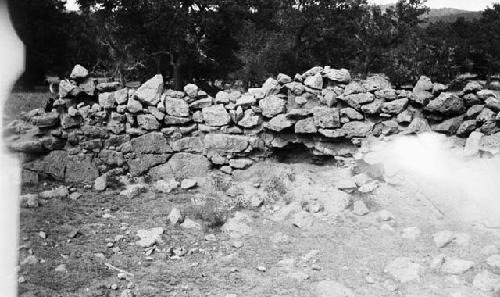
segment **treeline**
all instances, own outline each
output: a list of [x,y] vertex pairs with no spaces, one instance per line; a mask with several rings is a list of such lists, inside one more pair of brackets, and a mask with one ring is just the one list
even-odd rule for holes
[[27,47],[27,67],[19,85],[30,86],[41,83],[45,75],[64,75],[78,62],[97,75],[114,77],[123,81],[141,80],[161,72],[177,89],[191,81],[199,83],[221,79],[241,80],[247,83],[260,83],[266,78],[281,72],[292,74],[306,70],[315,65],[330,65],[336,68],[345,68],[362,76],[372,72],[383,72],[397,85],[414,82],[421,74],[442,82],[451,81],[458,73],[473,72],[485,78],[500,72],[500,5],[496,4],[484,11],[481,18],[469,21],[462,18],[453,23],[426,23],[424,16],[428,10],[424,0],[401,0],[394,6],[385,10],[360,0],[78,0],[80,12],[66,12],[63,0],[11,0],[9,6],[16,30]]

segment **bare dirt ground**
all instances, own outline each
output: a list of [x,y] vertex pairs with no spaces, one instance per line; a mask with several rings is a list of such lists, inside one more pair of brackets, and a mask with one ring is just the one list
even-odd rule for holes
[[[499,273],[500,267],[493,267],[485,261],[492,254],[498,253],[500,238],[496,231],[467,223],[458,217],[440,213],[428,200],[422,198],[408,182],[395,185],[382,181],[374,192],[346,194],[337,190],[342,181],[351,176],[351,169],[341,164],[312,165],[308,163],[268,161],[256,164],[249,169],[237,172],[231,177],[215,172],[202,187],[189,191],[177,190],[166,195],[150,190],[133,199],[120,196],[118,189],[99,193],[90,190],[76,189],[83,195],[75,201],[67,198],[46,200],[37,208],[21,210],[19,296],[326,296],[499,296],[474,287],[473,280],[483,269]],[[136,246],[137,230],[163,226],[162,241],[150,248]],[[439,255],[473,262],[472,268],[451,273],[434,262]],[[174,207],[180,209],[186,217],[202,224],[202,229],[186,228],[168,223],[167,217]],[[250,195],[265,193],[264,206],[253,207],[238,200],[242,191]],[[448,229],[453,235],[446,246],[437,248],[432,235]],[[409,265],[388,269],[389,264],[401,257],[407,258],[419,268]],[[348,293],[332,286],[324,280],[332,280],[352,290]],[[363,201],[369,213],[353,208],[356,201]],[[56,186],[46,185],[36,189],[22,189],[31,193]],[[415,272],[417,276],[408,281],[401,280]],[[127,271],[121,274],[106,264]],[[343,197],[348,197],[347,208],[340,211],[345,202]]]

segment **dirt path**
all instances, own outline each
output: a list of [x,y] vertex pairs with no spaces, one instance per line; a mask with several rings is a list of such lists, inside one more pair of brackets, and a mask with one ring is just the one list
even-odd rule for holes
[[[328,165],[318,166],[302,163],[284,164],[269,162],[256,164],[249,169],[235,174],[230,184],[227,176],[212,178],[212,189],[207,185],[194,190],[162,194],[150,191],[130,200],[111,190],[100,194],[87,190],[78,200],[56,199],[47,201],[37,208],[22,210],[20,253],[20,296],[302,296],[498,296],[480,289],[474,280],[482,270],[500,273],[500,267],[494,267],[485,262],[490,255],[499,253],[500,237],[491,230],[482,229],[449,216],[442,216],[428,200],[417,194],[410,184],[392,185],[382,181],[372,193],[344,193],[336,188],[352,177],[349,166]],[[164,227],[162,240],[149,249],[135,245],[137,230]],[[204,225],[201,229],[169,225],[166,218],[174,207],[181,209],[187,216]],[[433,235],[442,230],[451,230],[450,242],[443,248],[436,247]],[[472,267],[463,271],[457,265],[453,259],[472,261]],[[106,263],[132,274],[128,275],[107,268]],[[255,202],[263,192],[265,196],[263,207]],[[445,255],[445,260],[434,263],[439,255]],[[363,214],[362,204],[362,200],[369,213]],[[449,267],[459,269],[450,274]],[[200,200],[205,206],[195,206]],[[221,220],[227,222],[219,229]]]

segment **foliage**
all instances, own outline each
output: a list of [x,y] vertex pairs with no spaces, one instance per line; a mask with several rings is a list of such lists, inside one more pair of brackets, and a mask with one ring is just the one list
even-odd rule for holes
[[67,12],[64,8],[64,0],[11,0],[9,5],[16,30],[27,46],[27,60],[26,71],[20,82],[35,86],[47,74],[67,75],[73,64],[79,63],[87,67],[95,75],[113,76],[123,81],[144,80],[156,73],[161,73],[179,90],[187,81],[202,84],[219,79],[240,79],[251,84],[259,84],[268,77],[281,72],[292,75],[316,65],[330,65],[336,68],[344,67],[363,76],[371,72],[385,72],[395,84],[412,83],[422,74],[443,82],[450,81],[461,72],[474,72],[486,78],[500,71],[500,5],[496,4],[484,11],[481,18],[469,20],[461,18],[452,23],[426,23],[425,15],[428,11],[424,0],[400,0],[394,6],[384,9],[370,4],[365,0],[91,0],[78,0],[80,12]]

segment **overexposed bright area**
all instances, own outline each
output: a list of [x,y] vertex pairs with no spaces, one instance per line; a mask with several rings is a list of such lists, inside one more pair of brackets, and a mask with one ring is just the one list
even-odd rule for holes
[[[495,1],[489,0],[476,0],[472,1],[468,0],[430,0],[425,4],[431,8],[451,8],[467,10],[474,11],[478,11],[483,10],[488,7],[491,7]],[[370,2],[377,4],[391,4],[397,2],[396,0],[371,0]]]

